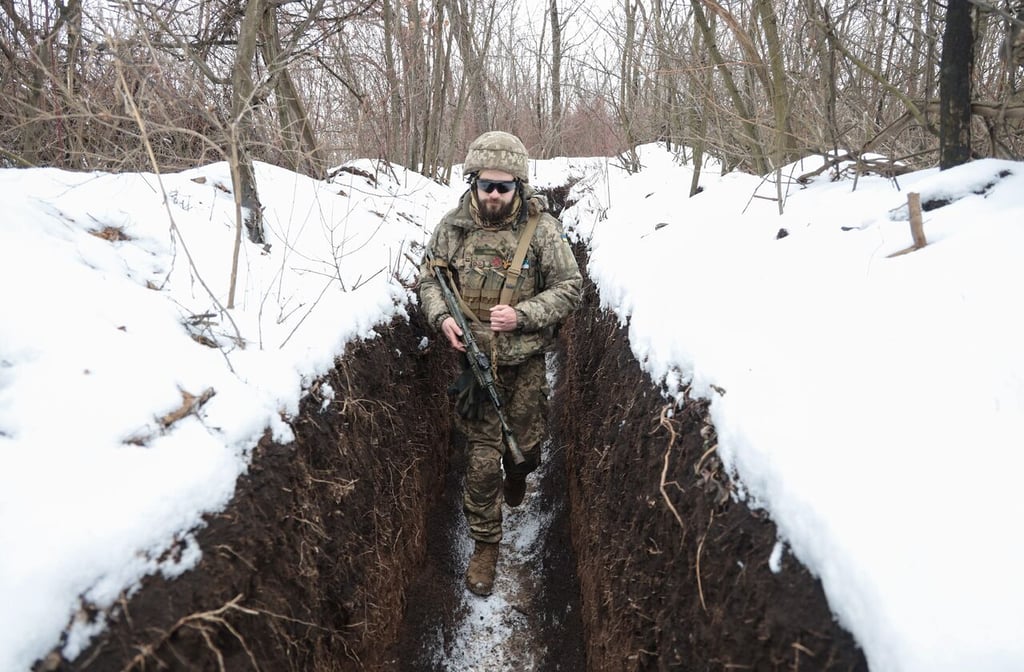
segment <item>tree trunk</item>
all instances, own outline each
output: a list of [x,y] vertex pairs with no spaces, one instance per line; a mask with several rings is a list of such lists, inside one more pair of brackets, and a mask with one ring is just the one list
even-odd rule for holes
[[545,20],[541,22],[541,32],[539,39],[534,61],[534,93],[533,107],[534,121],[538,135],[545,140],[544,147],[545,153],[549,147],[546,141],[550,137],[548,119],[546,112],[547,96],[545,72],[545,67],[547,60],[547,54],[544,49],[546,39],[547,27],[549,23],[548,16],[549,8],[545,13]]
[[927,61],[924,51],[924,37],[926,28],[923,3],[914,4],[911,23],[914,27],[911,45],[910,66],[910,78],[908,82],[908,94],[913,98],[921,97],[922,89],[926,84],[921,81],[924,65]]
[[426,89],[427,85],[427,68],[422,16],[419,7],[418,0],[411,0],[404,3],[406,9],[408,30],[404,31],[404,36],[400,43],[403,48],[403,66],[405,97],[408,113],[405,118],[404,139],[406,143],[404,166],[418,171],[418,152],[421,146],[421,133],[425,124],[428,104]]
[[225,154],[231,157],[233,190],[235,195],[236,213],[240,215],[239,226],[244,226],[252,243],[265,243],[262,222],[261,211],[252,159],[248,150],[248,143],[252,141],[254,133],[252,127],[251,112],[255,90],[252,71],[263,13],[265,9],[264,0],[247,0],[244,15],[239,29],[235,63],[233,67],[231,99],[232,113],[230,122],[229,147]]
[[[700,182],[703,166],[707,133],[707,112],[696,105],[690,105],[690,112],[691,119],[689,125],[694,131],[694,138],[692,142],[693,152],[693,173],[689,190],[689,196],[692,197],[701,192]],[[713,83],[713,70],[709,67],[704,67],[700,69],[703,80],[702,90],[711,92]],[[694,53],[701,53],[701,43],[704,39],[703,33],[694,30],[692,40]],[[695,81],[697,76],[691,76]]]
[[635,148],[638,143],[634,126],[635,117],[638,111],[636,103],[637,97],[638,58],[636,52],[636,38],[638,5],[636,0],[624,0],[623,5],[625,12],[625,30],[620,69],[619,104],[619,116],[625,136],[624,140],[623,157],[624,166],[630,173],[638,171],[640,167]]
[[806,10],[809,16],[814,17],[820,14],[820,19],[815,19],[815,37],[813,41],[816,47],[820,73],[820,83],[825,104],[825,115],[826,129],[822,129],[825,133],[823,145],[838,154],[840,145],[846,145],[842,139],[837,118],[837,103],[838,99],[837,82],[838,71],[837,66],[837,51],[829,35],[834,33],[832,17],[827,7],[813,0],[808,0]]
[[937,87],[935,79],[936,64],[938,60],[937,45],[937,36],[940,20],[938,16],[939,8],[938,3],[928,2],[926,11],[927,33],[927,56],[924,68],[925,76],[925,89],[924,96],[925,100],[934,99]]
[[756,0],[755,9],[759,14],[768,51],[771,86],[769,90],[774,115],[775,131],[775,141],[772,153],[774,168],[778,169],[794,157],[794,145],[790,122],[790,98],[785,65],[778,29],[778,20],[770,0]]
[[[80,92],[80,84],[78,75],[79,61],[79,56],[82,46],[82,0],[69,0],[66,5],[67,29],[66,61],[65,66],[65,99],[67,108],[79,104]],[[84,137],[86,124],[76,116],[75,120],[72,124],[73,135],[69,132],[67,143],[67,150],[69,165],[76,169],[85,168],[83,156],[84,152]]]
[[[474,8],[472,15],[465,0],[450,0],[450,12],[453,24],[452,28],[456,35],[456,40],[463,63],[463,77],[465,78],[468,97],[467,104],[472,106],[472,113],[473,126],[470,130],[470,136],[475,136],[489,129],[489,107],[486,92],[486,83],[487,71],[483,60],[488,51],[493,27],[490,21],[477,21],[477,12]],[[475,42],[473,26],[479,26],[478,32],[483,39],[479,49]]]
[[287,153],[290,157],[290,167],[297,172],[304,169],[310,174],[317,177],[323,177],[326,170],[326,163],[318,144],[304,105],[282,57],[280,39],[276,16],[272,9],[268,9],[263,12],[263,40],[261,44],[264,61],[272,78],[283,141]]
[[[428,112],[425,117],[421,173],[436,179],[440,171],[440,147],[447,86],[446,65],[450,61],[451,47],[451,36],[445,41],[442,21],[434,20],[431,25],[431,37],[432,53],[430,99]],[[441,17],[444,12],[443,0],[435,0],[433,8],[434,17]]]
[[395,50],[399,48],[396,38],[396,17],[393,0],[382,0],[382,24],[384,43],[384,53],[385,73],[387,85],[386,93],[388,101],[389,113],[385,128],[384,146],[382,152],[389,162],[401,163],[400,142],[403,116],[401,83],[398,76],[395,60]]
[[668,150],[672,151],[673,135],[671,105],[668,82],[672,77],[668,63],[668,55],[671,49],[666,40],[665,13],[661,0],[651,0],[650,19],[652,35],[652,46],[654,54],[653,71],[653,83],[650,106],[656,125],[656,138],[665,142]]
[[974,43],[971,25],[971,8],[969,0],[948,0],[940,69],[940,169],[945,169],[965,163],[970,160],[971,146],[971,84]]
[[696,22],[712,60],[723,80],[743,131],[742,136],[747,149],[750,155],[748,159],[757,173],[763,176],[767,171],[767,163],[754,118],[745,101],[719,49],[710,23],[704,11],[700,0],[691,0]]
[[551,155],[559,157],[562,153],[562,106],[561,83],[562,48],[562,28],[559,15],[557,0],[550,0],[549,4],[550,12],[551,39],[552,49],[551,72],[551,142],[550,147]]

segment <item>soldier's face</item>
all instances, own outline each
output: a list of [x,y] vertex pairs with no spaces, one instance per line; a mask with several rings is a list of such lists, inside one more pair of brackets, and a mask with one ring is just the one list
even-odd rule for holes
[[513,189],[501,194],[499,189],[493,188],[489,193],[482,188],[479,181],[490,182],[512,182],[516,179],[511,174],[497,170],[486,169],[479,172],[476,190],[482,216],[489,221],[496,222],[501,221],[511,213],[516,190]]

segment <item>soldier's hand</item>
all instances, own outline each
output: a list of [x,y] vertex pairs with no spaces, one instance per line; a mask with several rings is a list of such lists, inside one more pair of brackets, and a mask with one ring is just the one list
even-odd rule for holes
[[490,327],[492,331],[501,332],[508,332],[515,331],[518,326],[518,318],[515,309],[508,305],[500,304],[490,308]]
[[454,318],[449,316],[441,323],[441,331],[446,337],[453,348],[461,352],[467,351],[461,339],[463,333],[461,329]]

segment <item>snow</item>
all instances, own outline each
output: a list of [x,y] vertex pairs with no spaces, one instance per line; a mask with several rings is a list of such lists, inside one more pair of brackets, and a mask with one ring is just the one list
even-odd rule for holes
[[[571,236],[587,245],[602,304],[628,326],[633,352],[667,394],[709,397],[721,454],[749,506],[764,508],[778,527],[779,542],[764,562],[784,573],[791,554],[820,578],[833,612],[863,648],[872,671],[1024,670],[1024,580],[1016,566],[1024,554],[1018,481],[1024,470],[1024,328],[1018,293],[1024,285],[1024,163],[984,159],[949,171],[923,170],[892,179],[869,175],[832,181],[828,171],[802,186],[789,180],[821,165],[814,157],[783,170],[784,213],[779,215],[774,178],[722,173],[712,161],[702,168],[702,193],[687,199],[692,168],[662,146],[639,147],[643,171],[627,175],[612,157],[534,161],[531,182],[542,185],[576,181],[563,219]],[[0,240],[0,581],[0,669],[20,672],[55,647],[73,659],[105,625],[103,613],[153,572],[173,577],[194,567],[203,554],[194,536],[206,514],[226,507],[262,433],[287,442],[301,396],[353,339],[374,337],[374,327],[404,314],[408,281],[432,227],[464,186],[443,187],[397,167],[362,161],[350,166],[377,176],[377,183],[351,171],[318,182],[266,164],[256,165],[270,248],[242,241],[234,308],[227,308],[235,229],[227,165],[214,164],[171,175],[76,173],[50,169],[0,170],[5,207]],[[923,213],[927,247],[895,257],[912,243],[906,205],[909,191],[949,203]],[[161,419],[209,389],[213,395],[194,412],[166,426]],[[106,229],[123,239],[106,240],[90,233]]]
[[[350,339],[373,336],[372,327],[403,313],[408,294],[391,275],[408,278],[414,265],[403,256],[428,236],[422,225],[448,208],[448,190],[410,173],[376,187],[351,171],[329,183],[319,183],[271,166],[257,166],[270,248],[245,243],[239,268],[235,308],[226,312],[234,235],[233,206],[227,165],[217,164],[174,175],[111,175],[43,170],[0,170],[6,210],[0,241],[3,322],[0,326],[0,548],[0,671],[28,670],[34,660],[58,645],[73,659],[100,625],[78,613],[81,606],[111,607],[123,592],[131,595],[146,574],[178,575],[202,557],[192,535],[205,514],[225,507],[257,441],[266,429],[283,442],[292,438],[284,417],[296,414],[303,389],[328,369]],[[159,420],[183,405],[183,391],[198,397],[208,389],[215,393],[199,411],[165,428]],[[115,227],[126,240],[110,241],[91,234]],[[219,349],[199,344],[189,333],[217,341]],[[64,642],[60,633],[77,617]]]
[[[579,219],[577,228],[590,226],[590,272],[600,287],[602,303],[627,323],[633,352],[670,389],[691,380],[694,395],[709,397],[722,459],[738,476],[752,504],[767,508],[791,552],[821,578],[833,612],[864,648],[871,670],[1020,670],[1024,665],[1023,579],[1014,569],[1024,544],[1015,530],[1024,511],[1017,487],[1024,463],[1024,321],[1016,307],[1024,276],[1020,258],[1024,245],[1024,165],[987,159],[947,172],[921,171],[893,181],[861,176],[857,186],[820,177],[809,188],[790,191],[782,218],[775,202],[749,198],[760,181],[748,176],[707,177],[705,192],[691,199],[653,186],[643,175],[613,178],[614,203],[603,221]],[[889,259],[912,243],[904,205],[909,191],[919,191],[924,202],[943,197],[955,202],[924,215],[928,247]],[[676,174],[662,183],[689,184],[689,169],[661,167]],[[780,227],[791,234],[776,240]]]

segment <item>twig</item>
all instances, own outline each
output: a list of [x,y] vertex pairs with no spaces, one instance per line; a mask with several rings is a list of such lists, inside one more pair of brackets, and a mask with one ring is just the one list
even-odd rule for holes
[[703,610],[707,614],[707,608],[702,587],[702,582],[700,568],[700,560],[704,544],[714,518],[714,511],[712,510],[710,514],[708,526],[698,545],[696,557],[696,565],[695,569],[700,602]]
[[182,405],[177,409],[163,416],[159,421],[161,425],[165,428],[191,414],[197,410],[216,394],[214,389],[211,387],[205,390],[198,396],[193,395],[187,391],[179,389],[182,397]]
[[703,453],[697,462],[694,467],[694,472],[699,475],[703,464],[704,460],[717,450],[718,446],[717,441],[709,448]]
[[[660,417],[660,425],[666,428],[670,434],[669,441],[665,451],[659,489],[668,507],[685,533],[686,527],[678,511],[668,496],[666,489],[666,481],[671,450],[676,437],[675,431],[667,417],[667,411],[672,405],[667,403],[662,409]],[[676,486],[679,487],[677,482]]]
[[305,320],[317,306],[322,299],[326,292],[334,282],[335,279],[332,275],[324,286],[317,297],[313,302],[308,311],[300,318],[292,329],[278,347],[282,350]]
[[811,657],[815,657],[815,653],[807,647],[798,642],[791,643],[791,647],[796,650],[802,652]]

